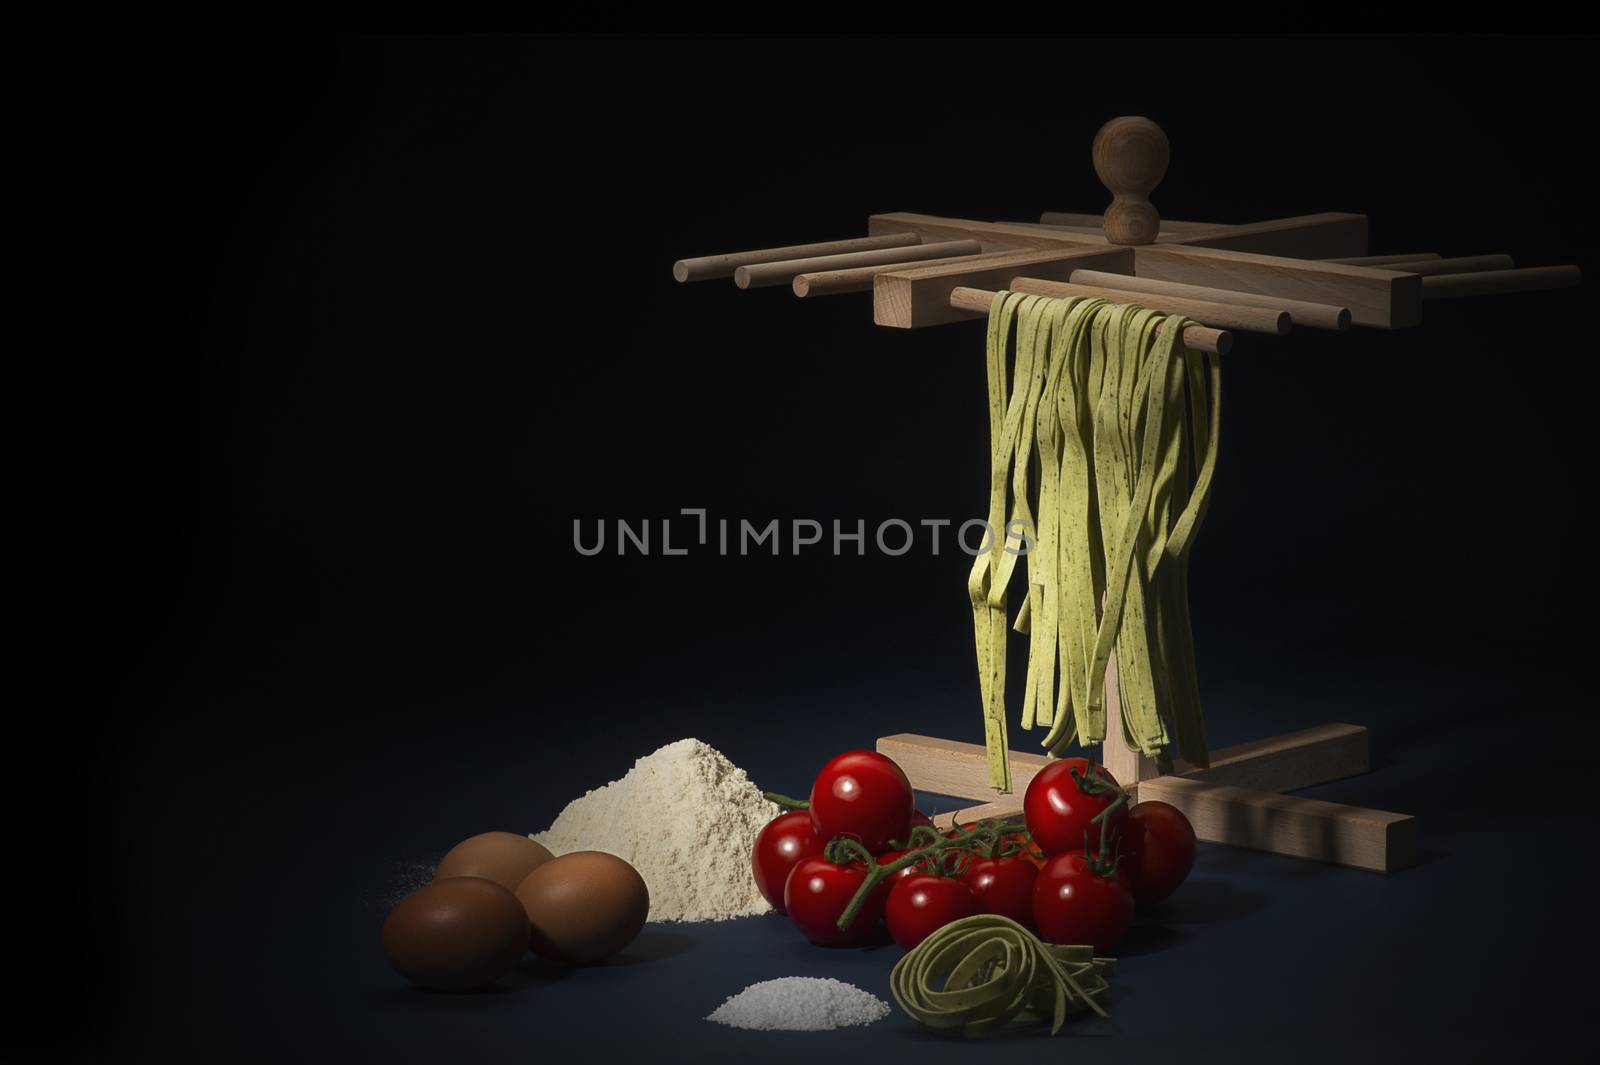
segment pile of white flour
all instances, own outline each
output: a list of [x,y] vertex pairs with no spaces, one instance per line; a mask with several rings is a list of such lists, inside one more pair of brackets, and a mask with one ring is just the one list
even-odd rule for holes
[[548,830],[531,836],[557,855],[579,850],[597,850],[613,854],[631,863],[646,883],[650,898],[649,921],[708,921],[760,914],[772,910],[753,883],[751,856],[756,835],[779,811],[735,764],[714,748],[691,737],[669,744],[640,759],[623,778],[591,791],[568,804]]
[[888,1015],[889,1007],[883,1000],[853,985],[829,978],[787,977],[756,983],[728,999],[705,1020],[743,1029],[787,1031],[822,1031],[842,1027],[870,1024]]

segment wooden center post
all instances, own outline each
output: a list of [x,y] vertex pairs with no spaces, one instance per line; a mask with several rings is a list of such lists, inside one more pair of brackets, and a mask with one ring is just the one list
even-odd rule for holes
[[1160,216],[1148,197],[1165,175],[1170,161],[1169,143],[1164,131],[1153,120],[1140,116],[1121,116],[1110,120],[1099,130],[1092,144],[1092,159],[1096,174],[1114,197],[1104,214],[1104,236],[1110,243],[1120,245],[1146,245],[1154,243],[1160,231]]

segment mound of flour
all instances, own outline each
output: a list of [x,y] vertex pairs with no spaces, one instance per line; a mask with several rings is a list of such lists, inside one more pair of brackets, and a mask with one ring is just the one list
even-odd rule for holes
[[569,803],[548,829],[531,837],[557,855],[579,850],[599,850],[624,858],[640,873],[650,892],[650,921],[708,921],[760,914],[772,910],[756,888],[751,871],[751,855],[756,835],[779,811],[735,764],[714,748],[692,737],[671,743],[642,758],[621,779],[590,791]]

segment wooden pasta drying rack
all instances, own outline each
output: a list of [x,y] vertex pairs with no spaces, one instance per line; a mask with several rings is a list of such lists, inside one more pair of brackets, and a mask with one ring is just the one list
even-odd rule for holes
[[[865,237],[680,260],[672,269],[679,282],[732,277],[739,289],[787,285],[801,298],[870,291],[877,325],[910,329],[985,316],[997,288],[1048,296],[1090,296],[1190,317],[1183,340],[1189,348],[1226,355],[1237,332],[1284,335],[1295,325],[1336,331],[1358,325],[1389,329],[1419,325],[1425,300],[1568,287],[1581,279],[1577,266],[1518,268],[1505,254],[1444,258],[1434,253],[1369,254],[1366,215],[1324,213],[1239,225],[1163,220],[1147,198],[1166,173],[1170,153],[1165,133],[1146,117],[1120,117],[1105,124],[1092,143],[1093,166],[1114,198],[1103,215],[1045,212],[1037,223],[987,222],[904,213],[871,215]],[[1285,794],[1369,770],[1368,731],[1359,725],[1331,724],[1211,752],[1211,766],[1199,770],[1177,760],[1174,774],[1158,775],[1154,761],[1115,740],[1103,744],[1106,766],[1140,799],[1164,800],[1184,811],[1203,840],[1381,871],[1404,869],[1420,857],[1414,817]],[[1019,813],[1022,793],[1046,756],[1009,751],[1014,792],[997,798],[990,787],[983,745],[909,734],[880,737],[876,748],[900,764],[917,790],[984,802],[937,818],[943,823]],[[1107,685],[1107,736],[1121,736],[1112,658]]]

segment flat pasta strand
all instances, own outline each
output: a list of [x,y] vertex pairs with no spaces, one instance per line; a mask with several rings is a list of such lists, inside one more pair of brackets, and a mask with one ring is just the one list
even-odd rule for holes
[[932,933],[897,962],[890,975],[890,992],[904,1013],[935,1032],[971,1037],[981,1035],[1008,1024],[1025,1011],[1050,1020],[1052,1035],[1059,1031],[1069,1016],[1086,1011],[1106,1016],[1102,1002],[1110,988],[1106,978],[1114,968],[1113,959],[1095,957],[1091,947],[1048,945],[1018,923],[1000,915],[982,914],[953,921]]
[[1097,299],[1041,297],[1001,291],[991,303],[986,346],[991,447],[988,547],[974,561],[969,580],[991,786],[1010,791],[1005,700],[1008,587],[1022,557],[1026,589],[1012,627],[1029,638],[1020,726],[1048,728],[1043,747],[1057,755],[1075,740],[1083,746],[1106,741],[1107,668],[1113,653],[1124,744],[1169,764],[1171,746],[1196,765],[1208,762],[1187,599],[1189,550],[1209,502],[1216,467],[1221,394],[1219,361],[1181,347],[1185,318]]

